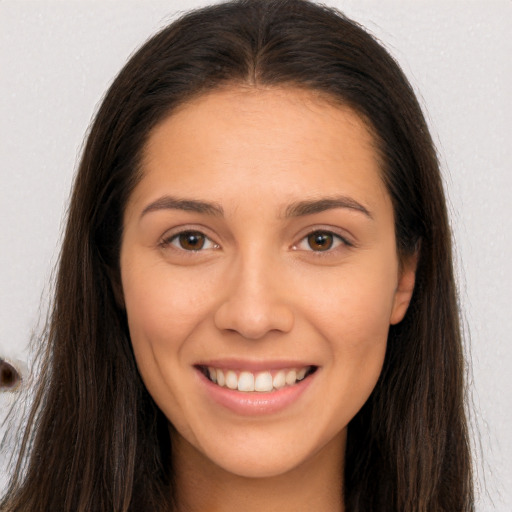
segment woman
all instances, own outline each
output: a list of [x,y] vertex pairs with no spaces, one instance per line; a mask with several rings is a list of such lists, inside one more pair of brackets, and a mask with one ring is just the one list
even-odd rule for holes
[[91,129],[75,184],[62,251],[41,381],[15,476],[1,510],[230,510],[234,509],[460,511],[472,510],[470,460],[463,402],[462,357],[446,208],[433,144],[414,94],[396,63],[363,29],[334,11],[301,0],[255,1],[222,4],[188,14],[156,35],[133,56],[112,85]]

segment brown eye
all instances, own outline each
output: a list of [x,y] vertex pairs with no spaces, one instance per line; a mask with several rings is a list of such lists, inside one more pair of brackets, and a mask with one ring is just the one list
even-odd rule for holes
[[200,232],[189,231],[181,233],[177,236],[180,248],[190,251],[197,251],[203,249],[205,245],[206,240],[206,236]]
[[334,240],[334,236],[332,233],[319,231],[316,231],[308,235],[307,240],[309,247],[314,251],[324,251],[329,250],[333,246]]
[[208,250],[212,250],[219,249],[219,245],[206,235],[200,231],[190,230],[185,230],[169,236],[163,239],[160,244],[162,248],[166,248],[170,246],[177,250],[192,253],[202,252]]

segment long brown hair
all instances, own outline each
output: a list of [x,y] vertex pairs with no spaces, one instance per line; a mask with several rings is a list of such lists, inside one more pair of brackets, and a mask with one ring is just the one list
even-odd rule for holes
[[412,89],[397,63],[364,29],[335,10],[302,0],[241,0],[192,11],[154,36],[131,58],[110,87],[91,128],[74,185],[43,356],[42,373],[14,475],[1,507],[4,511],[131,511],[172,509],[173,477],[167,421],[146,391],[134,361],[120,289],[119,260],[123,213],[127,199],[141,175],[140,156],[152,128],[188,99],[227,84],[242,83],[257,86],[296,86],[317,91],[355,110],[370,124],[380,156],[382,176],[393,202],[399,255],[419,251],[416,286],[405,320],[390,329],[383,371],[373,394],[349,425],[343,491],[347,511],[466,512],[473,510],[471,466],[464,406],[463,360],[447,213],[436,153],[421,110]]

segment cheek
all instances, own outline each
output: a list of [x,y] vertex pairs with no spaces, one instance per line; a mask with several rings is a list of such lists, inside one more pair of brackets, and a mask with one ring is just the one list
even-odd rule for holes
[[130,336],[137,366],[147,389],[164,414],[183,430],[187,430],[186,424],[182,424],[183,413],[188,406],[183,389],[183,382],[179,379],[181,369],[186,362],[186,348],[189,337],[205,317],[206,304],[203,296],[208,296],[198,284],[174,275],[164,266],[146,265],[142,264],[125,265],[122,278]]
[[323,285],[306,299],[310,306],[308,312],[309,320],[321,333],[321,337],[332,358],[329,364],[333,375],[331,392],[337,404],[336,413],[347,422],[353,417],[366,401],[371,393],[379,377],[385,357],[395,285],[393,272],[377,271],[373,272],[366,267],[360,271],[355,267],[340,275],[338,280],[331,281],[325,280]]
[[210,281],[195,278],[187,273],[173,273],[164,266],[160,268],[133,265],[136,271],[129,269],[123,273],[123,288],[130,332],[134,344],[139,343],[140,338],[155,344],[161,343],[175,345],[187,337],[189,332],[199,320],[207,305],[207,298],[211,295],[211,291],[204,285]]
[[363,347],[386,341],[391,317],[395,285],[393,274],[365,271],[353,268],[335,278],[327,279],[322,282],[316,281],[314,291],[306,294],[305,301],[309,306],[308,310],[311,322],[316,324],[325,338],[335,341],[339,339],[339,345],[345,349],[359,350]]

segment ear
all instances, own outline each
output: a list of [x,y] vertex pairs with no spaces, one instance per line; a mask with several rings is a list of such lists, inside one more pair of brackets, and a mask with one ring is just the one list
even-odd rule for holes
[[417,250],[412,254],[401,258],[399,273],[398,284],[395,292],[392,311],[390,319],[390,324],[394,325],[399,323],[404,318],[410,303],[414,289],[419,250]]

